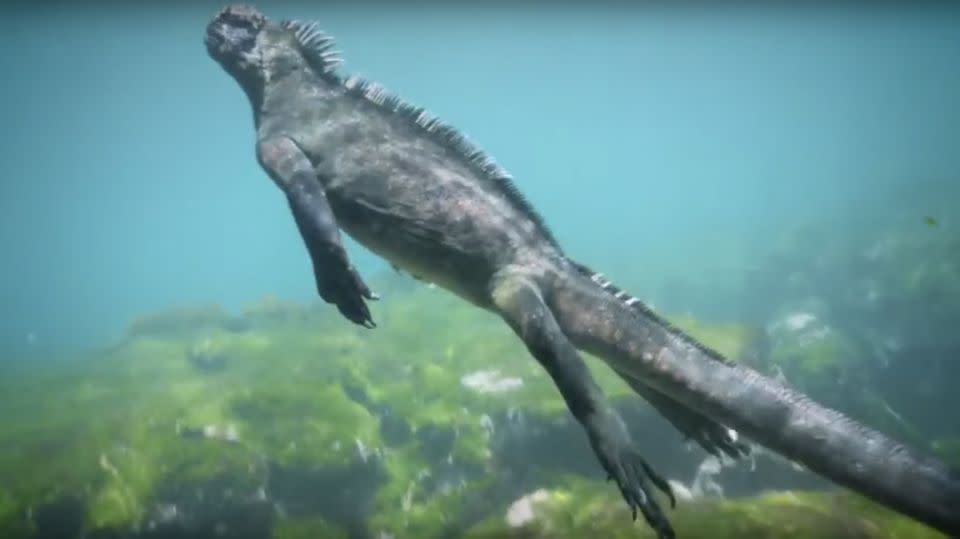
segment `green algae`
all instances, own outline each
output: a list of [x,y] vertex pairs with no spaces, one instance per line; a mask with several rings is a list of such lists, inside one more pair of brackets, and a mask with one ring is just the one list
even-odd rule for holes
[[[231,359],[231,369],[215,377],[201,375],[188,360],[188,352],[197,340],[194,331],[175,336],[171,332],[182,327],[174,317],[159,316],[162,323],[142,324],[133,333],[146,335],[130,338],[101,356],[54,376],[20,379],[20,385],[4,397],[11,402],[8,412],[31,410],[29,416],[13,414],[3,416],[6,428],[0,436],[0,442],[13,449],[0,455],[0,478],[21,510],[66,494],[85,493],[89,499],[88,520],[94,528],[132,524],[142,517],[150,497],[160,485],[199,484],[217,477],[249,478],[249,467],[260,459],[255,450],[264,449],[279,462],[294,458],[279,444],[264,443],[268,435],[250,437],[250,444],[234,445],[216,440],[186,439],[180,435],[181,427],[194,429],[236,422],[240,436],[258,432],[275,433],[284,427],[300,428],[280,420],[271,431],[259,430],[250,422],[231,416],[233,403],[248,402],[260,393],[245,391],[249,381],[269,381],[269,373],[276,372],[268,360],[285,353],[305,357],[299,346],[308,339],[295,340],[292,353],[262,334],[231,334],[216,330],[203,335],[208,345]],[[300,389],[302,401],[327,403],[315,422],[290,437],[291,441],[306,433],[305,449],[311,447],[309,440],[319,432],[325,445],[332,425],[357,425],[357,418],[366,419],[366,433],[375,432],[375,424],[336,388],[311,386],[308,376]],[[280,414],[299,406],[295,396],[284,398],[280,389],[272,388],[282,396],[265,402],[281,406]],[[310,456],[323,455],[325,459],[315,464],[329,464],[331,452],[316,450]],[[329,424],[322,423],[323,413],[331,414]],[[155,335],[158,327],[169,333],[162,337]]]
[[335,525],[320,517],[285,519],[278,522],[272,530],[271,539],[349,539],[349,534]]
[[783,368],[788,379],[795,380],[805,387],[812,387],[816,385],[834,385],[841,374],[855,370],[857,359],[862,357],[860,349],[849,339],[835,331],[825,330],[822,334],[809,338],[778,342],[771,350],[770,359],[772,363]]
[[155,337],[176,336],[187,334],[200,333],[229,325],[230,317],[226,311],[218,305],[203,305],[199,306],[186,306],[141,316],[131,321],[127,328],[127,335],[132,338],[151,336]]
[[[386,474],[374,497],[369,530],[386,530],[397,538],[442,536],[462,521],[484,489],[508,480],[491,471],[491,447],[480,416],[521,408],[527,415],[543,418],[569,415],[564,402],[551,380],[518,339],[497,317],[463,305],[447,294],[421,287],[377,305],[378,331],[358,329],[326,310],[267,300],[247,309],[242,322],[218,309],[180,310],[148,317],[134,324],[123,342],[95,358],[54,373],[19,373],[18,384],[4,383],[1,444],[11,449],[0,454],[0,528],[22,524],[24,509],[66,493],[84,495],[91,528],[120,528],[140,521],[160,492],[227,478],[238,489],[251,491],[261,483],[263,462],[296,469],[346,469],[358,459],[358,446],[378,450]],[[615,514],[618,525],[610,533],[644,533],[642,526],[623,526],[622,502],[608,483],[580,483],[553,492],[556,533],[596,533],[597,515]],[[769,513],[755,511],[750,501],[677,511],[678,532],[698,519],[713,519],[710,525],[760,531]],[[708,324],[689,317],[675,317],[675,324],[728,357],[737,358],[750,338],[750,331],[736,324]],[[315,514],[279,521],[274,537],[333,536],[341,532]],[[442,460],[477,473],[466,483],[438,490],[425,479],[433,463]],[[611,399],[638,399],[629,387],[597,358],[587,357],[590,368]],[[464,387],[464,377],[483,370],[523,382],[504,392],[485,392]],[[410,427],[410,437],[390,442],[382,434],[382,420],[375,411],[386,407]],[[429,431],[451,438],[441,457],[429,456],[422,436]],[[226,440],[195,435],[208,427],[233,427],[237,439]],[[223,368],[211,370],[191,359],[191,354],[223,358]],[[832,356],[838,352],[813,348],[796,353]]]
[[932,450],[946,462],[960,470],[960,437],[947,439],[935,440],[931,443]]
[[22,528],[24,523],[20,509],[12,493],[4,487],[0,487],[0,536],[5,537],[14,537],[27,534]]
[[[923,525],[908,520],[861,497],[845,492],[791,492],[771,492],[755,497],[733,500],[706,498],[678,503],[678,507],[667,512],[678,537],[728,539],[747,537],[803,539],[895,539],[906,537],[921,539],[937,539],[945,536]],[[656,537],[641,519],[636,524],[631,522],[629,512],[615,493],[572,479],[564,487],[546,491],[534,503],[534,519],[522,525],[510,527],[502,514],[487,519],[470,529],[465,536],[472,539],[494,538],[547,538],[608,537],[612,539]]]
[[697,319],[689,315],[679,315],[668,317],[671,322],[690,336],[719,353],[731,361],[736,361],[742,357],[751,343],[756,337],[756,331],[748,326],[743,324],[729,322],[723,323],[708,323]]
[[229,405],[230,415],[238,419],[243,427],[240,431],[250,446],[280,465],[302,468],[339,468],[348,466],[355,458],[354,448],[357,443],[372,447],[380,446],[377,422],[366,409],[349,399],[339,385],[314,386],[307,384],[288,384],[280,386],[243,392],[232,398]]
[[[369,447],[379,447],[378,422],[369,411],[346,396],[341,385],[360,388],[373,402],[390,403],[414,430],[433,426],[457,432],[449,457],[457,462],[482,466],[490,457],[486,434],[474,409],[493,411],[515,406],[543,415],[567,413],[562,397],[516,337],[496,319],[458,306],[432,292],[422,292],[419,301],[399,301],[390,306],[403,321],[419,312],[418,323],[447,328],[432,341],[412,336],[423,330],[401,324],[385,329],[380,338],[363,338],[355,329],[314,320],[316,329],[282,325],[246,333],[231,333],[217,327],[199,335],[196,331],[172,332],[197,321],[219,319],[208,311],[187,312],[188,323],[178,323],[175,316],[158,316],[151,328],[167,331],[163,337],[141,325],[138,334],[90,365],[87,372],[57,386],[71,388],[60,395],[61,408],[44,415],[51,423],[41,426],[42,436],[13,429],[11,438],[23,441],[22,462],[15,463],[18,498],[35,502],[50,493],[49,486],[78,491],[93,485],[90,521],[98,526],[119,525],[142,518],[146,500],[161,479],[175,471],[179,481],[198,481],[242,469],[257,454],[283,465],[326,468],[348,466],[357,441]],[[415,439],[387,460],[388,478],[377,503],[386,522],[411,522],[409,530],[438,529],[444,520],[436,520],[428,507],[445,504],[443,496],[414,504],[399,515],[399,501],[426,465]],[[524,380],[523,386],[508,396],[465,391],[460,379],[471,372],[492,369]],[[235,425],[244,450],[207,441],[185,440],[176,435],[179,427],[192,428],[229,423]],[[213,375],[198,373],[188,356],[199,346],[228,358],[229,368]],[[615,396],[632,396],[629,389],[598,362],[593,363],[599,380]],[[77,413],[99,418],[93,428],[72,423]],[[28,466],[38,452],[47,455],[52,465]],[[399,358],[395,341],[407,340]],[[272,319],[278,318],[276,306],[266,309]],[[236,455],[235,463],[224,455]],[[286,318],[302,321],[301,315]]]

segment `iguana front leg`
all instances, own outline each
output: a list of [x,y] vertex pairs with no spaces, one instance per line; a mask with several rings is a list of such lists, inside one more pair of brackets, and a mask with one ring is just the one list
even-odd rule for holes
[[336,305],[341,314],[355,323],[371,328],[375,326],[365,300],[375,300],[379,297],[371,291],[350,262],[341,241],[339,229],[321,183],[316,176],[312,164],[300,148],[289,137],[281,136],[259,141],[257,145],[257,161],[285,194],[296,224],[311,258],[317,291],[323,300]]
[[674,533],[670,524],[663,514],[650,489],[650,482],[665,492],[674,506],[675,500],[669,484],[652,470],[636,448],[622,419],[609,403],[574,346],[566,338],[536,285],[530,280],[520,275],[510,275],[498,278],[492,289],[493,303],[502,317],[523,341],[530,352],[550,375],[565,401],[568,408],[585,430],[594,451],[610,479],[615,480],[635,519],[638,508],[660,539],[674,538]]

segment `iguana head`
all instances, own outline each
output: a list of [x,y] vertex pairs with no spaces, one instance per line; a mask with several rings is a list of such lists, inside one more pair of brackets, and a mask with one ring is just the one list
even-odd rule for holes
[[271,21],[254,7],[235,3],[224,8],[208,23],[204,41],[209,54],[217,62],[237,81],[254,101],[262,94],[265,85],[286,75],[309,65],[311,60],[305,55],[304,40],[307,36],[296,23],[285,21]]
[[268,23],[267,19],[253,7],[242,5],[230,5],[221,10],[207,25],[204,41],[209,54],[216,61],[231,75],[243,85],[245,80],[255,77],[261,69],[262,59],[257,42],[259,36]]

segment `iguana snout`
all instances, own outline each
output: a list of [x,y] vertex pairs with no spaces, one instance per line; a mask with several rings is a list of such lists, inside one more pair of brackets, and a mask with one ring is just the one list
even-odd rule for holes
[[235,75],[250,67],[256,43],[256,38],[267,22],[266,17],[251,6],[237,4],[225,7],[207,25],[204,41],[209,54],[228,71]]

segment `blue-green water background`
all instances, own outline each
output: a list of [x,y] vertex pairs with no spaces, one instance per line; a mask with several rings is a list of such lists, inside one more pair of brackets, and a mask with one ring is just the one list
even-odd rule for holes
[[[804,219],[831,220],[840,234],[901,211],[955,220],[960,131],[960,16],[943,3],[911,8],[762,10],[738,5],[723,9],[641,9],[605,6],[509,8],[498,4],[468,8],[430,4],[357,6],[317,3],[262,6],[270,16],[315,19],[337,39],[350,71],[366,75],[459,127],[510,171],[570,252],[598,269],[642,268],[650,285],[666,275],[725,275],[748,296],[750,283],[736,280],[755,250],[776,241],[785,228]],[[132,316],[180,304],[219,303],[233,309],[268,293],[297,300],[314,297],[309,264],[283,199],[254,162],[251,111],[239,88],[204,53],[202,29],[219,4],[198,2],[135,9],[118,3],[81,3],[43,8],[4,8],[0,21],[3,139],[0,149],[0,348],[9,351],[64,349],[104,342],[119,333]],[[383,263],[351,243],[351,254],[365,273],[384,269]]]

